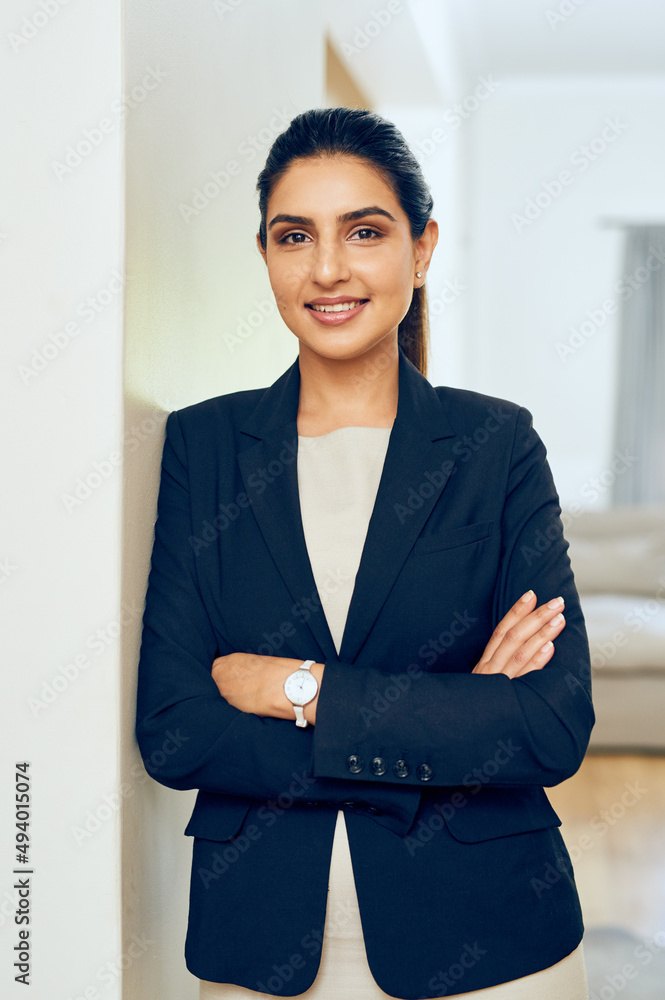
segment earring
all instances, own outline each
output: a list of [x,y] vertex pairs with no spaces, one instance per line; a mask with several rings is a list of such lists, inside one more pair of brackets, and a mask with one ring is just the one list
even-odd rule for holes
[[422,272],[418,271],[417,273],[416,271],[416,277],[421,278],[422,276]]

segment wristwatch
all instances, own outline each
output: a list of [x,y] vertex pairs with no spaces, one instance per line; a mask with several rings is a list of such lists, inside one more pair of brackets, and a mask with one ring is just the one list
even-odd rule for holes
[[318,682],[310,670],[315,661],[306,659],[298,669],[287,677],[284,683],[285,694],[294,706],[296,725],[300,727],[306,727],[308,723],[304,716],[303,707],[309,703],[315,698],[318,691]]

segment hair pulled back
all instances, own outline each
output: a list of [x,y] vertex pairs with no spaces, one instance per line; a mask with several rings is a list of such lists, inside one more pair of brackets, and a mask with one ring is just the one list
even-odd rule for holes
[[[262,247],[266,248],[266,217],[269,198],[275,186],[294,160],[340,154],[355,156],[378,168],[394,192],[409,221],[412,239],[420,238],[432,213],[433,201],[419,164],[400,131],[391,122],[368,110],[343,107],[310,109],[294,117],[286,130],[278,135],[270,148],[265,165],[258,177],[260,220],[259,235]],[[411,304],[398,329],[398,343],[406,356],[423,375],[427,374],[429,339],[428,313],[425,287],[414,288]]]

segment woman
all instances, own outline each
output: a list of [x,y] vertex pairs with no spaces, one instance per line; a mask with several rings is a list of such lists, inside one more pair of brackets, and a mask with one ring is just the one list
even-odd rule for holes
[[148,771],[167,787],[200,789],[187,834],[195,836],[186,959],[204,998],[267,995],[370,998],[467,996],[492,1000],[580,1000],[587,996],[581,948],[582,920],[571,865],[543,787],[561,782],[579,768],[593,723],[587,639],[561,528],[558,500],[542,445],[525,410],[507,401],[427,383],[425,276],[438,238],[431,197],[414,158],[396,127],[370,112],[337,107],[300,114],[274,143],[259,179],[261,222],[257,239],[280,313],[299,343],[298,359],[270,388],[223,395],[169,415],[139,673],[137,739]]

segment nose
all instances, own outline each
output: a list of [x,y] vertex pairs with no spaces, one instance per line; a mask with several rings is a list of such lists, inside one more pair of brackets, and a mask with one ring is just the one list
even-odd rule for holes
[[318,240],[311,256],[311,272],[310,276],[313,282],[325,287],[334,286],[337,282],[348,280],[351,273],[348,259],[343,242],[335,238]]

